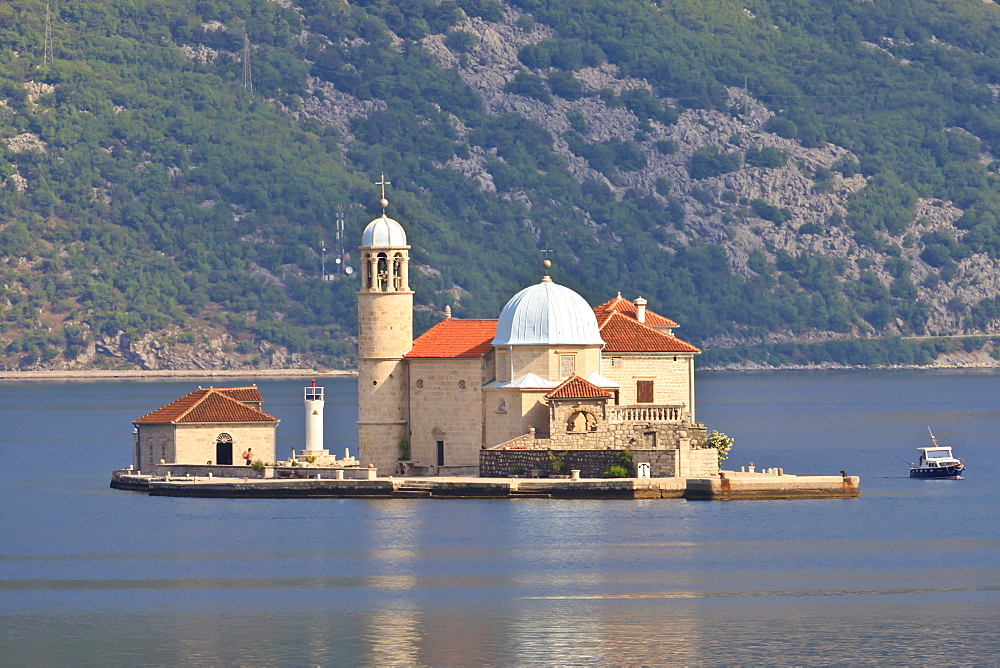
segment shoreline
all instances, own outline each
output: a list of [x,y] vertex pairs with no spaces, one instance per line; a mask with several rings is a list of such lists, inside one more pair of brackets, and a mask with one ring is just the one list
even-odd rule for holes
[[315,377],[320,378],[357,376],[355,370],[330,370],[322,371],[311,369],[222,370],[176,369],[158,370],[129,369],[131,370],[64,370],[42,371],[0,371],[0,380],[29,381],[64,380],[140,379],[149,378],[238,378],[271,377],[306,378]]
[[[58,370],[0,371],[0,381],[92,380],[176,378],[248,378],[261,377],[310,378],[357,377],[357,370],[275,369],[247,370],[163,369],[152,370],[135,369],[120,370]],[[943,371],[996,371],[1000,368],[998,364],[936,364],[920,366],[855,366],[833,365],[787,365],[775,367],[756,365],[737,365],[717,367],[705,367],[698,369],[699,373],[739,373],[801,371],[833,372],[841,371],[908,370]]]

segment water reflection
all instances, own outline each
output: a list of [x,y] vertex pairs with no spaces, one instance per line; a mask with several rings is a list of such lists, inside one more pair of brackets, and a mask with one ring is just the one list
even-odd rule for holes
[[420,653],[421,637],[418,618],[420,612],[411,604],[401,603],[396,606],[371,612],[361,617],[365,631],[363,638],[366,648],[367,664],[377,666],[404,665],[419,665],[418,657]]
[[[1000,612],[1000,509],[992,486],[1000,467],[994,455],[997,374],[972,376],[863,375],[715,376],[700,388],[699,416],[713,427],[736,435],[738,458],[828,473],[844,467],[844,458],[864,477],[862,499],[847,501],[733,503],[443,500],[201,500],[154,498],[107,490],[108,472],[128,456],[129,420],[189,390],[191,384],[0,385],[0,454],[9,465],[8,483],[0,486],[0,504],[15,511],[0,514],[0,663],[7,665],[174,665],[178,664],[339,665],[875,664],[995,663],[1000,637],[992,622]],[[903,477],[888,452],[926,437],[925,418],[947,420],[949,437],[975,465],[966,481],[929,485]],[[64,424],[53,426],[52,459],[43,467],[34,466],[40,404],[57,388]],[[269,399],[288,392],[281,430],[292,441],[298,428],[302,380],[274,381],[264,392]],[[341,410],[350,412],[353,385],[328,385],[328,398],[341,391]]]

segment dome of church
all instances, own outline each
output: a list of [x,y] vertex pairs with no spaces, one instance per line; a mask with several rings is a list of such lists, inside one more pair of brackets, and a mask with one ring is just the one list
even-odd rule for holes
[[361,247],[401,247],[407,245],[405,232],[399,223],[384,215],[371,221],[364,230]]
[[500,314],[492,345],[603,345],[595,315],[588,303],[575,291],[544,279],[541,283],[523,289],[510,299]]

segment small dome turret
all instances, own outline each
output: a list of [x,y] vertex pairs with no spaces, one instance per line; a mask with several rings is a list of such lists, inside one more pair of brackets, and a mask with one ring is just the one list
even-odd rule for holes
[[407,246],[405,231],[399,223],[384,215],[371,221],[366,227],[363,233],[361,247],[390,247],[395,248]]

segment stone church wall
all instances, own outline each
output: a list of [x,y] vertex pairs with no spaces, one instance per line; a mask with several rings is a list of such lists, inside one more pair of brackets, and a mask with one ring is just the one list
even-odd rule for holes
[[167,424],[144,424],[136,426],[139,432],[139,461],[135,463],[140,470],[151,471],[161,458],[170,462],[175,461],[174,434],[174,426]]
[[410,387],[409,391],[411,460],[417,460],[422,465],[437,465],[437,441],[444,441],[445,465],[476,465],[483,440],[483,404],[481,382],[483,361],[478,358],[450,359],[414,359],[409,360]]

